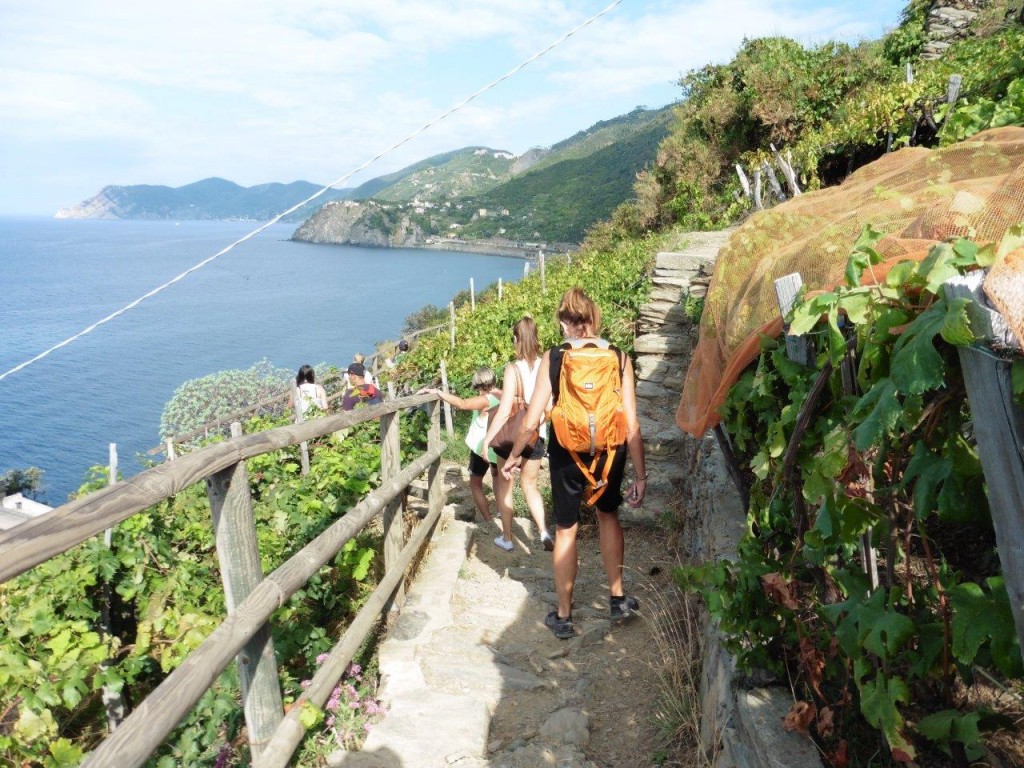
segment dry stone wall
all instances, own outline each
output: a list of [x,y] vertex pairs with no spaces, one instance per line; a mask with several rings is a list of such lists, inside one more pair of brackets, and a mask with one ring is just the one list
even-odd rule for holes
[[969,28],[981,9],[988,5],[989,0],[938,0],[932,4],[927,15],[925,26],[927,40],[922,49],[922,59],[936,59],[941,57],[951,44],[968,36]]
[[[703,297],[706,291],[717,253],[730,232],[691,234],[686,250],[658,253],[651,302],[641,310],[641,325],[636,342],[637,402],[651,476],[643,511],[632,513],[635,522],[655,521],[661,512],[681,504],[684,511],[683,549],[689,561],[697,563],[735,557],[738,543],[746,531],[746,509],[729,474],[716,438],[711,431],[698,440],[681,433],[673,422],[683,380],[697,337],[697,328],[684,311],[686,296]],[[759,678],[739,676],[732,655],[724,648],[717,628],[709,622],[706,629],[702,684],[702,746],[716,768],[820,768],[822,762],[814,745],[808,740],[782,729],[781,722],[793,702],[789,690]]]

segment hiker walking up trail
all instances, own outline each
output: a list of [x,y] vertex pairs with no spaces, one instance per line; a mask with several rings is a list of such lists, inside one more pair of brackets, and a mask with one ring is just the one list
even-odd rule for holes
[[433,394],[460,410],[473,410],[473,415],[465,441],[471,451],[469,464],[470,478],[469,487],[477,510],[485,522],[491,522],[492,518],[483,484],[483,479],[489,469],[496,495],[499,481],[496,462],[497,458],[493,450],[486,449],[484,441],[487,430],[489,411],[498,405],[503,391],[495,388],[496,378],[492,369],[487,367],[478,367],[474,374],[471,385],[478,394],[468,399],[464,399],[437,388],[424,388],[419,390],[417,394]]
[[[516,435],[514,424],[522,419],[529,404],[536,399],[535,390],[541,365],[539,339],[535,320],[526,315],[513,327],[513,338],[516,360],[505,367],[501,400],[497,410],[492,412],[484,444],[493,448],[498,457],[498,467],[500,471],[512,448]],[[541,536],[541,542],[545,550],[552,551],[555,545],[546,527],[543,499],[538,488],[538,478],[541,461],[545,453],[546,424],[538,424],[537,438],[521,466],[520,483],[531,515]],[[513,551],[512,527],[514,478],[501,472],[495,491],[497,505],[501,516],[502,534],[494,540],[497,546],[507,551]],[[507,423],[513,428],[509,439],[505,441],[496,438]],[[545,393],[540,404],[542,411],[548,403],[549,395]]]
[[596,509],[600,549],[610,591],[610,618],[614,621],[630,618],[639,606],[636,598],[623,594],[624,535],[616,512],[623,499],[621,491],[627,453],[637,474],[625,497],[630,506],[639,506],[644,499],[647,478],[644,448],[637,418],[632,362],[618,349],[599,337],[601,310],[580,288],[572,288],[562,298],[557,315],[566,343],[544,352],[533,397],[510,455],[502,468],[502,474],[509,479],[523,467],[523,448],[540,423],[549,397],[555,403],[551,412],[552,433],[549,460],[556,530],[553,560],[558,606],[545,617],[545,625],[561,640],[575,635],[572,617],[573,593],[578,566],[576,541],[581,503]]

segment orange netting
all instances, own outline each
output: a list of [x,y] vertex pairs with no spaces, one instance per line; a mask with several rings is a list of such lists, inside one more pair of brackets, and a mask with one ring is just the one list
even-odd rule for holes
[[[851,247],[866,224],[889,234],[876,245],[877,251],[892,262],[923,258],[934,244],[952,237],[967,237],[983,243],[999,241],[1011,226],[1024,222],[1024,128],[1010,127],[988,130],[964,142],[940,149],[908,148],[889,154],[857,171],[838,187],[805,194],[771,209],[756,213],[735,232],[718,254],[702,317],[699,340],[689,367],[675,421],[685,431],[697,437],[719,421],[718,411],[732,385],[758,354],[760,335],[778,335],[782,328],[773,281],[798,271],[807,290],[827,288],[842,282]],[[1024,285],[1023,257],[1004,261],[1002,267],[1014,270],[1013,284]]]

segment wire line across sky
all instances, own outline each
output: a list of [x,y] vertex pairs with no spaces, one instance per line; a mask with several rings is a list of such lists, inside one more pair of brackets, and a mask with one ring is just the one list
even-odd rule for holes
[[80,331],[27,360],[0,374],[1,381],[90,333],[136,307],[144,301],[154,296],[231,251],[237,246],[249,240],[297,210],[321,196],[408,142],[511,77],[620,5],[623,0],[615,0],[606,7],[566,33],[547,46],[521,62],[506,73],[481,88],[403,138],[319,190],[228,245],[216,253],[206,258],[157,287]]

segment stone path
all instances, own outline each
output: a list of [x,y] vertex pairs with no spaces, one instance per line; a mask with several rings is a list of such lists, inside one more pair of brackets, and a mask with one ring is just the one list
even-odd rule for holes
[[617,626],[607,619],[607,587],[593,520],[580,525],[580,565],[574,612],[578,637],[560,642],[543,625],[543,617],[555,604],[550,554],[541,550],[529,519],[515,519],[516,549],[509,554],[492,545],[498,529],[492,524],[464,522],[458,519],[474,512],[464,481],[455,467],[448,472],[449,506],[398,618],[379,650],[382,699],[389,710],[369,735],[360,753],[334,753],[327,764],[363,768],[522,768],[649,768],[660,739],[654,711],[665,665],[654,628],[658,609],[672,589],[671,573],[674,563],[665,532],[652,525],[671,500],[681,469],[676,453],[682,438],[673,423],[687,354],[695,338],[680,302],[684,287],[697,296],[706,287],[710,260],[728,233],[697,233],[684,252],[658,254],[653,301],[642,310],[642,334],[638,339],[638,404],[652,477],[642,513],[623,517],[626,529],[626,590],[641,599],[641,617]]

